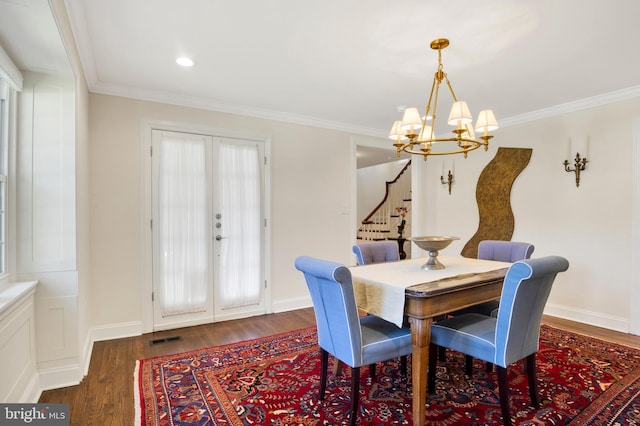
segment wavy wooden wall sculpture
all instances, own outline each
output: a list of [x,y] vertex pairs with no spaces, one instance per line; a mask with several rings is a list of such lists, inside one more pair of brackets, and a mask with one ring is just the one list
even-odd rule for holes
[[511,188],[516,178],[528,164],[532,153],[532,149],[522,148],[498,148],[496,155],[487,165],[479,176],[476,189],[476,197],[479,213],[479,222],[478,229],[475,234],[466,244],[461,253],[464,257],[477,258],[477,248],[480,241],[489,239],[496,240],[510,240],[513,233],[515,220],[510,202]]

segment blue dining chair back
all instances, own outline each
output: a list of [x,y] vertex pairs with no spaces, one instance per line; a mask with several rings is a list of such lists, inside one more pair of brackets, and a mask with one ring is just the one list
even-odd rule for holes
[[[482,240],[478,246],[478,259],[499,261],[512,263],[518,261],[530,258],[535,248],[533,244],[525,242],[495,240]],[[449,315],[452,316],[473,312],[488,315],[497,316],[499,305],[499,301],[489,301],[450,313]]]
[[511,266],[505,278],[500,300],[500,309],[498,313],[495,329],[495,350],[492,354],[494,364],[505,368],[509,365],[538,351],[540,328],[543,312],[554,282],[557,273],[567,271],[569,264],[567,260],[558,256],[550,256],[542,258],[517,262]]
[[359,318],[349,269],[338,263],[305,257],[301,257],[296,260],[295,267],[304,274],[311,297],[315,313],[319,346],[350,366],[363,365],[360,350],[362,346],[362,337],[359,324]]
[[538,400],[535,373],[535,355],[538,350],[540,329],[543,312],[557,274],[568,269],[569,263],[565,258],[557,256],[549,256],[540,258],[517,261],[510,267],[505,277],[500,299],[500,307],[497,318],[475,313],[462,314],[436,323],[431,326],[431,332],[428,386],[429,393],[435,390],[436,355],[438,346],[452,349],[493,364],[497,366],[500,398],[504,424],[511,425],[509,409],[507,373],[507,367],[515,362],[525,358],[529,385],[530,398],[534,406],[538,407]]
[[321,349],[321,367],[320,400],[324,399],[327,373],[328,355],[332,355],[352,368],[350,424],[355,425],[359,398],[360,367],[408,355],[412,350],[410,331],[373,315],[359,317],[355,299],[351,274],[348,268],[338,263],[305,256],[296,258],[295,267],[303,273],[312,299],[317,326],[318,342]]
[[507,262],[514,262],[530,258],[535,248],[534,245],[526,242],[491,240],[482,240],[478,246],[478,259],[491,260]]
[[371,241],[361,242],[353,246],[352,250],[356,255],[359,265],[392,261],[396,261],[400,259],[398,245],[395,241],[386,240],[382,241]]

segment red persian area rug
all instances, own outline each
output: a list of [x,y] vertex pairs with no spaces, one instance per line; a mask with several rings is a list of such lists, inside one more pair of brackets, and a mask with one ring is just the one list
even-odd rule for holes
[[[136,425],[338,425],[346,422],[350,395],[350,369],[345,367],[338,377],[329,376],[325,401],[318,401],[320,359],[315,327],[264,338],[138,361],[135,369]],[[518,362],[509,368],[511,410],[514,423],[520,425],[567,425],[636,424],[640,409],[640,350],[610,343],[543,325],[537,359],[540,408],[536,409],[529,405],[526,375]],[[428,397],[426,423],[432,425],[496,425],[501,423],[496,373],[487,373],[483,362],[475,360],[473,375],[469,378],[464,376],[464,356],[449,351],[445,362],[438,362],[436,393]],[[368,425],[412,424],[412,385],[399,372],[399,359],[377,365],[377,377],[372,380],[364,367],[361,377],[359,424]]]

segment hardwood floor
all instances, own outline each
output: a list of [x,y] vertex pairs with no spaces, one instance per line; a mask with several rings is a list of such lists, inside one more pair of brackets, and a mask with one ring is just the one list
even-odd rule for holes
[[[133,424],[134,410],[133,375],[136,360],[261,337],[315,325],[314,311],[311,308],[300,310],[180,329],[151,333],[136,337],[126,338],[95,343],[93,350],[88,374],[79,385],[42,392],[40,403],[70,403],[71,418],[70,425],[78,425],[123,426]],[[640,349],[640,336],[634,336],[556,318],[545,316],[544,322],[555,327]],[[154,345],[149,344],[150,340],[170,338],[178,335],[182,339]]]
[[[88,374],[79,385],[42,392],[39,402],[60,403],[70,403],[70,424],[80,426],[94,425],[107,426],[128,426],[133,424],[134,410],[133,375],[136,360],[140,359],[186,351],[261,337],[315,325],[314,311],[310,308],[302,310],[269,315],[146,334],[141,336],[94,343]],[[154,345],[149,344],[150,340],[166,338],[179,336],[183,339]]]
[[608,329],[597,327],[560,318],[548,316],[543,316],[543,323],[547,324],[554,327],[574,332],[575,333],[590,336],[599,339],[635,348],[640,350],[640,336],[633,335],[614,331]]

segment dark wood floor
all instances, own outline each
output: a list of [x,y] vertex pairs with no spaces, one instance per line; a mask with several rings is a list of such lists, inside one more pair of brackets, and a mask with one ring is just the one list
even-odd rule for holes
[[[294,311],[167,331],[145,334],[141,336],[100,342],[96,342],[94,346],[88,374],[79,385],[55,390],[46,391],[41,395],[40,402],[59,403],[70,403],[71,425],[82,425],[121,426],[133,424],[134,410],[133,375],[136,360],[261,337],[315,325],[315,321],[312,308]],[[633,336],[569,321],[545,316],[544,322],[553,326],[640,349],[640,336]],[[148,344],[150,340],[174,337],[179,335],[182,340],[153,345]]]

